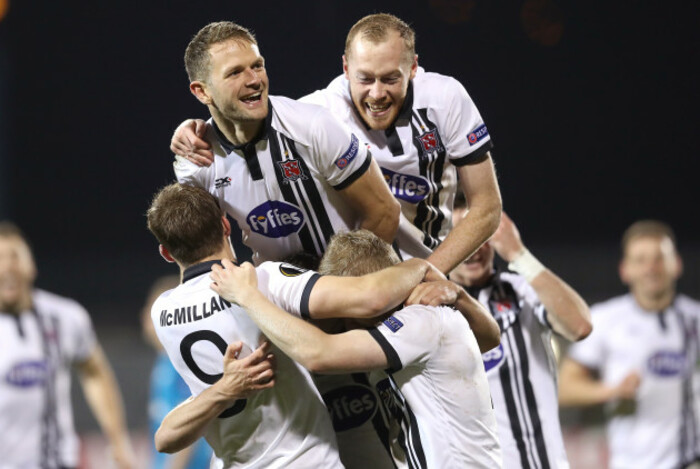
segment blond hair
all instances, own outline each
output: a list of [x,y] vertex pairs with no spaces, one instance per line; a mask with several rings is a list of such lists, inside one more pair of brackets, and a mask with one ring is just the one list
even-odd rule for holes
[[348,276],[359,276],[374,272],[401,262],[398,256],[390,245],[368,230],[356,230],[351,232],[340,233],[333,236],[320,262],[319,272],[325,275]]
[[405,59],[412,62],[415,55],[415,32],[408,24],[394,15],[383,13],[367,15],[361,19],[352,26],[346,38],[344,55],[348,58],[351,56],[351,51],[354,40],[357,36],[374,44],[378,44],[387,40],[390,31],[396,31],[404,42],[405,54]]

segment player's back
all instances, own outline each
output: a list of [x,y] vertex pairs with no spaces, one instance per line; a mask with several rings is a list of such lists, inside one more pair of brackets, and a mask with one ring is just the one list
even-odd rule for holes
[[[333,431],[325,408],[307,372],[277,349],[273,348],[276,358],[276,382],[274,387],[237,402],[211,424],[205,436],[220,461],[218,467],[275,468],[340,467]],[[211,281],[208,274],[213,263],[207,262],[186,269],[182,285],[164,294],[153,304],[152,317],[158,335],[175,367],[196,396],[219,379],[223,370],[223,355],[229,342],[243,341],[244,345],[239,359],[252,352],[264,339],[260,331],[242,309],[225,301],[209,288]]]
[[447,307],[410,306],[395,313],[371,332],[391,359],[389,373],[375,372],[371,374],[384,404],[400,424],[399,435],[399,448],[394,448],[399,460],[402,452],[410,467],[471,467],[492,468],[501,466],[501,454],[496,432],[496,421],[491,401],[488,385],[477,342],[466,321],[459,312]]

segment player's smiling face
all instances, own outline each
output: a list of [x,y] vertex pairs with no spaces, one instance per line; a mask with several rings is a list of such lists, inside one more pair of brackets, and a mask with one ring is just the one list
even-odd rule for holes
[[657,298],[673,292],[676,280],[680,277],[682,266],[672,241],[667,237],[641,236],[630,240],[627,244],[620,268],[620,275],[623,282],[627,284],[635,295],[640,295],[647,298]]
[[227,119],[232,122],[240,122],[264,120],[268,112],[268,78],[266,74],[264,59],[260,54],[257,45],[241,40],[231,40],[212,45],[209,50],[210,58],[210,66],[209,77],[204,87],[210,101],[205,103],[213,106]]
[[412,58],[407,57],[405,46],[398,32],[391,31],[388,38],[380,43],[374,43],[358,36],[353,40],[348,57],[342,57],[345,75],[349,81],[353,103],[364,121],[372,130],[383,130],[389,128],[396,119],[406,96],[409,82],[415,75],[417,68],[417,55]]
[[29,248],[23,240],[16,236],[0,237],[0,310],[7,312],[20,312],[21,309],[29,307],[29,302],[33,283],[36,273],[33,259]]

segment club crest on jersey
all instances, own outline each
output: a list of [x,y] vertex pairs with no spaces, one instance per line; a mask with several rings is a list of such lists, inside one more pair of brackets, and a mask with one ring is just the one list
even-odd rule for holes
[[304,172],[301,166],[299,161],[295,159],[286,160],[277,162],[277,163],[281,169],[284,179],[284,183],[294,182],[298,180],[307,180],[308,176]]
[[686,356],[684,351],[678,351],[662,350],[653,354],[647,361],[647,367],[649,371],[658,376],[663,377],[673,377],[683,373],[686,366]]
[[282,275],[286,277],[296,277],[308,271],[305,269],[299,268],[291,264],[287,263],[283,263],[279,265],[279,269]]
[[429,190],[429,183],[425,178],[396,172],[390,170],[382,167],[381,170],[385,180],[394,196],[399,199],[412,203],[418,203],[427,197]]
[[430,129],[416,138],[419,144],[422,156],[433,152],[443,152],[444,150],[442,146],[440,137],[438,132],[436,128]]
[[482,354],[482,358],[484,363],[485,371],[488,372],[492,369],[496,369],[501,366],[504,361],[504,351],[503,347],[500,343],[499,346]]
[[399,329],[403,327],[404,325],[403,323],[393,316],[391,316],[386,319],[383,322],[386,326],[388,328],[393,332],[396,333]]
[[246,220],[252,232],[262,235],[269,238],[278,238],[288,236],[299,231],[304,223],[304,216],[299,208],[291,204],[281,201],[267,201],[255,208],[247,215]]
[[487,128],[484,123],[475,129],[467,135],[467,139],[472,147],[474,145],[485,137],[489,135]]
[[48,369],[47,364],[43,361],[26,361],[15,364],[7,373],[4,380],[11,385],[22,388],[27,388],[37,386],[43,386],[46,381],[48,373]]
[[352,384],[329,391],[322,396],[325,404],[328,409],[335,432],[344,431],[359,427],[374,417],[378,407],[378,401],[372,389],[366,386],[358,384]]
[[355,158],[358,153],[359,147],[359,141],[355,135],[351,133],[351,142],[349,147],[344,154],[339,157],[335,162],[335,164],[339,169],[343,169]]
[[221,189],[219,188],[230,186],[232,181],[230,177],[223,177],[215,180],[215,188],[217,189]]

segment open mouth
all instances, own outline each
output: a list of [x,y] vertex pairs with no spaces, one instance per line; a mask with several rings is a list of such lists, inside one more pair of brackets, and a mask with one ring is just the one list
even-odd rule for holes
[[366,102],[365,105],[369,112],[373,114],[381,114],[387,111],[391,105],[391,103],[381,103],[383,104],[376,103],[372,103]]
[[261,102],[262,96],[262,91],[260,91],[240,99],[243,102],[252,105]]

